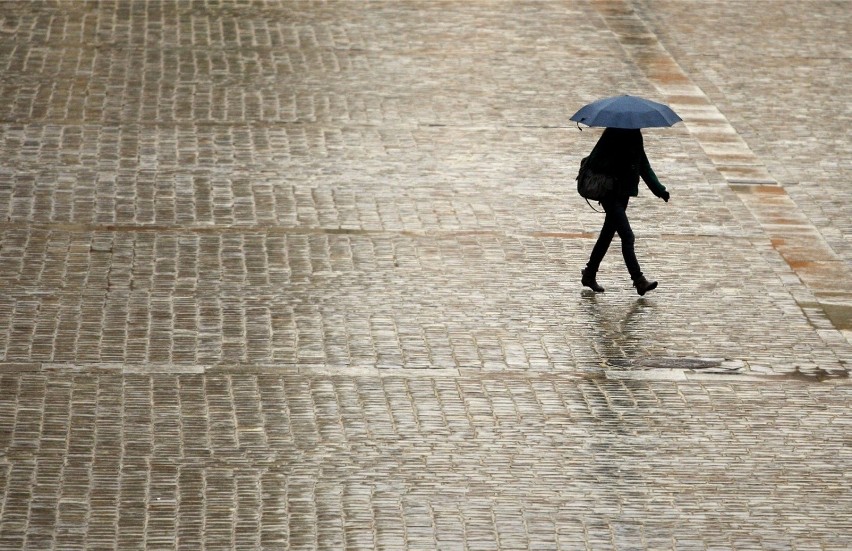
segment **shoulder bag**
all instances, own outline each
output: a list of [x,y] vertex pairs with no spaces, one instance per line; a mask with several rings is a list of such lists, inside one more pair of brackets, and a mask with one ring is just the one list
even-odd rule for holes
[[581,160],[579,172],[576,178],[577,182],[577,190],[580,195],[588,201],[591,200],[600,202],[611,196],[616,186],[616,178],[608,174],[593,171],[587,166],[588,156]]

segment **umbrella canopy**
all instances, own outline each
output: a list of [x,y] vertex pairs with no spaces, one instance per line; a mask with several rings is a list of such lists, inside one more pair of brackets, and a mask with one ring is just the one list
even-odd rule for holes
[[672,109],[665,105],[639,97],[627,95],[622,95],[598,100],[584,106],[572,116],[570,120],[590,126],[629,129],[635,129],[653,127],[668,127],[682,120]]

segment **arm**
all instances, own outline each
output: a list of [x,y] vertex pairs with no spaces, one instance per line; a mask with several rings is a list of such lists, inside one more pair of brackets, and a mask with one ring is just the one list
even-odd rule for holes
[[640,175],[646,184],[655,196],[662,198],[667,202],[670,194],[666,191],[666,187],[662,185],[651,167],[647,158],[643,153],[640,169]]

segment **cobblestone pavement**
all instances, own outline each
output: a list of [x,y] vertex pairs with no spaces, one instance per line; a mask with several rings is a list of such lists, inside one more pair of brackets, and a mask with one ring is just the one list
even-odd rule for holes
[[[850,4],[813,0],[727,2],[663,0],[539,1],[140,2],[5,2],[0,5],[0,474],[0,549],[834,549],[852,548],[850,361],[852,354],[852,203],[844,196],[850,171]],[[644,132],[649,158],[673,197],[667,205],[644,192],[630,207],[642,267],[661,287],[643,299],[635,296],[615,245],[599,276],[608,292],[595,296],[581,289],[578,277],[602,221],[571,189],[577,166],[594,144],[600,130],[579,131],[567,118],[584,102],[621,92],[671,103],[685,123]]]

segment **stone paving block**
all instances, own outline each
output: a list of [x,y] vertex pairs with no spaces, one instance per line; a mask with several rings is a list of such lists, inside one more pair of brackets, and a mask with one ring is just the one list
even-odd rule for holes
[[[3,4],[0,26],[0,298],[0,547],[12,549],[453,549],[845,549],[850,535],[846,448],[849,367],[848,302],[849,215],[842,187],[848,173],[846,15],[840,4],[779,2],[767,11],[746,3],[603,0],[587,3],[132,2]],[[566,121],[573,107],[618,92],[670,101],[688,122],[644,134],[650,159],[673,196],[668,206],[644,194],[630,206],[643,266],[662,283],[648,299],[633,295],[614,246],[601,273],[608,293],[593,297],[579,288],[578,274],[602,220],[571,191],[577,166],[601,131],[578,131]],[[752,192],[770,183],[774,194],[756,203]]]
[[[747,139],[749,144],[824,235],[839,230],[848,238],[848,202],[838,201],[835,188],[848,172],[848,140],[838,141],[830,137],[849,123],[838,106],[844,102],[843,94],[836,95],[833,90],[848,83],[848,61],[841,52],[847,31],[845,15],[836,11],[841,6],[821,6],[817,3],[779,6],[779,10],[745,21],[733,9],[709,10],[709,3],[688,11],[676,2],[654,1],[647,4],[643,14],[663,44],[695,79]],[[755,47],[754,25],[784,28],[770,43]],[[832,240],[834,250],[848,259],[849,245],[842,240]],[[749,67],[748,71],[725,71],[722,67],[732,62]],[[697,53],[695,45],[712,41],[712,56],[707,56],[708,49],[703,47]],[[793,19],[784,17],[792,9],[807,15]],[[782,79],[789,84],[781,91],[774,84]],[[693,26],[693,21],[714,22],[709,26]],[[707,36],[711,27],[724,30]],[[810,86],[819,81],[822,86]]]
[[[429,268],[417,258],[420,245],[432,242],[424,237],[395,237],[395,260],[384,266],[368,261],[363,268],[356,263],[306,273],[282,289],[265,277],[265,263],[256,269],[228,264],[229,236],[206,242],[220,251],[201,270],[195,260],[173,262],[169,258],[197,258],[198,242],[192,235],[155,237],[143,234],[128,242],[129,253],[107,257],[90,249],[92,234],[35,234],[50,245],[17,269],[37,275],[25,278],[12,271],[14,264],[2,270],[10,284],[5,300],[12,331],[4,340],[7,362],[107,362],[179,364],[260,363],[355,365],[418,368],[434,366],[494,369],[530,369],[540,361],[571,368],[588,343],[584,321],[597,327],[603,340],[591,343],[597,355],[633,361],[646,357],[720,357],[770,365],[784,373],[783,357],[790,356],[789,369],[813,365],[830,372],[844,366],[828,345],[830,333],[808,336],[807,321],[797,302],[788,296],[773,269],[748,252],[748,241],[703,238],[704,246],[697,251],[691,238],[644,239],[652,264],[659,264],[663,288],[673,302],[640,300],[626,303],[626,312],[619,312],[620,298],[581,297],[579,304],[563,291],[562,272],[570,255],[580,263],[588,241],[550,239],[551,253],[521,253],[513,260],[482,256],[487,250],[536,245],[536,239],[494,236],[447,238],[435,243],[443,249],[444,269]],[[364,245],[373,251],[386,242],[380,237],[331,235],[311,263],[325,262],[332,246]],[[74,264],[81,278],[68,278],[58,290],[37,274],[63,260]],[[373,298],[399,294],[403,288],[415,318],[389,312]],[[478,265],[500,265],[507,277],[500,288],[477,277]],[[655,342],[644,342],[642,319],[654,312],[659,334]],[[297,235],[287,259],[308,253],[309,242]],[[604,265],[603,280],[624,278],[613,261]],[[701,273],[706,264],[725,268],[696,278],[678,279],[679,273]],[[773,343],[753,339],[748,332],[778,331]],[[696,317],[686,329],[681,305],[689,301]],[[550,271],[521,272],[521,265],[551,264]],[[697,331],[711,338],[704,344],[682,338]],[[262,250],[270,245],[264,234],[250,234]],[[280,273],[297,274],[296,263],[289,261]],[[742,271],[737,289],[729,280],[736,269]],[[558,341],[547,333],[555,327],[565,331]],[[14,242],[15,232],[5,232],[3,242]],[[314,305],[298,305],[305,292]],[[201,288],[219,289],[218,295],[197,292]],[[153,263],[146,266],[141,259],[147,255]],[[444,296],[433,293],[441,284]],[[765,275],[755,278],[758,265]]]
[[[86,453],[72,453],[69,425],[62,434],[51,432],[50,412],[34,412],[38,428],[27,430],[26,410],[19,409],[3,452],[28,450],[29,460],[8,464],[4,541],[37,541],[41,528],[57,521],[37,506],[39,497],[64,496],[57,516],[70,527],[82,513],[90,522],[75,527],[85,542],[116,542],[130,546],[199,541],[206,546],[282,544],[286,546],[361,545],[432,546],[436,544],[540,548],[558,541],[565,547],[608,541],[618,546],[669,539],[685,545],[725,545],[735,540],[728,528],[733,514],[745,533],[762,533],[785,546],[821,538],[830,548],[843,524],[844,499],[842,425],[846,422],[832,408],[848,399],[846,386],[809,389],[795,382],[761,387],[737,383],[672,383],[516,378],[385,380],[376,388],[377,378],[163,375],[136,377],[56,374],[3,375],[2,407],[17,403],[15,387],[69,412],[79,424],[95,428],[95,445]],[[227,393],[206,392],[208,402],[233,418],[197,413],[198,405],[173,395],[201,384],[215,384]],[[352,430],[366,415],[356,402],[376,404],[369,418],[394,419],[394,431],[376,448],[377,431]],[[95,403],[78,402],[68,392],[77,380],[96,385]],[[176,416],[199,421],[176,434],[161,430],[163,420]],[[300,419],[319,415],[309,431],[281,439],[281,429],[311,426]],[[15,522],[13,499],[32,500]],[[675,527],[685,518],[702,529],[684,533]],[[285,520],[290,523],[274,534],[262,527]],[[770,534],[778,522],[790,527],[784,536]],[[377,401],[368,398],[378,391],[399,398]],[[205,449],[193,445],[198,434],[208,434]],[[240,391],[253,388],[279,389],[266,394]],[[310,400],[290,399],[307,389]],[[132,397],[147,394],[151,401],[137,403]],[[776,492],[799,499],[776,499]],[[574,532],[569,518],[581,523]],[[819,500],[828,493],[831,505]]]

